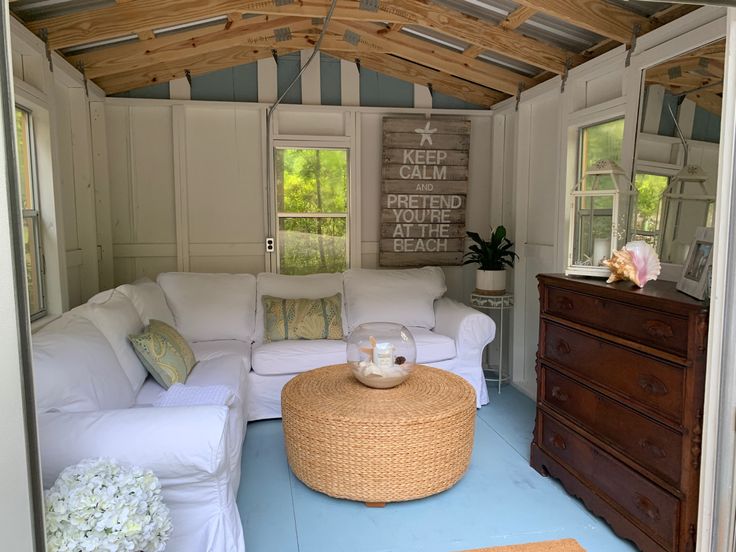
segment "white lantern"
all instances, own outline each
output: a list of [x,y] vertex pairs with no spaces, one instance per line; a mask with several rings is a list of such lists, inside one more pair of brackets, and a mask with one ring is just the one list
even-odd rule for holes
[[706,184],[708,176],[699,165],[685,165],[670,181],[663,195],[662,223],[660,227],[661,260],[666,263],[683,264],[696,231],[700,227],[708,227],[713,225],[713,216],[716,197],[708,191]]
[[585,172],[570,194],[570,226],[567,275],[607,276],[610,272],[608,268],[600,265],[603,260],[610,258],[612,251],[619,249],[626,243],[629,216],[632,199],[636,192],[631,182],[622,168],[611,160],[600,160]]

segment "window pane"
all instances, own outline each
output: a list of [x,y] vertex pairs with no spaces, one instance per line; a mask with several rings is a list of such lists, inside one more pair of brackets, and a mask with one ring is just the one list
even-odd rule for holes
[[41,286],[41,272],[39,264],[37,235],[38,229],[36,217],[26,217],[23,219],[24,247],[27,281],[28,290],[29,308],[31,316],[37,314],[43,310],[43,304]]
[[277,203],[279,212],[300,213],[346,213],[348,202],[348,151],[339,149],[305,149],[277,148],[275,152],[275,171],[277,190]]
[[602,197],[578,197],[576,211],[579,220],[575,227],[576,231],[575,240],[573,246],[573,261],[575,265],[590,266],[598,266],[602,260],[609,257],[611,249],[612,217],[613,198],[609,196]]
[[597,162],[603,160],[609,160],[619,163],[620,161],[624,129],[624,119],[615,120],[585,128],[581,130],[581,173],[585,172],[589,169]]
[[635,186],[637,190],[637,199],[635,219],[635,231],[632,239],[644,240],[657,249],[661,223],[663,195],[669,183],[669,178],[665,176],[643,173],[637,173],[635,180]]
[[29,113],[16,107],[16,131],[18,155],[18,169],[21,191],[22,209],[35,209],[34,202],[31,147],[30,117]]
[[343,217],[297,218],[292,217],[279,219],[279,245],[280,273],[285,274],[305,274],[343,271],[347,269],[347,220]]

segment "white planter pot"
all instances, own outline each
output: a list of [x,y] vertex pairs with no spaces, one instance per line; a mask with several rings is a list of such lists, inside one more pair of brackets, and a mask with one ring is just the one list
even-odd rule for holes
[[476,270],[476,293],[487,295],[502,295],[505,293],[506,283],[506,270],[494,270],[490,271],[482,270]]

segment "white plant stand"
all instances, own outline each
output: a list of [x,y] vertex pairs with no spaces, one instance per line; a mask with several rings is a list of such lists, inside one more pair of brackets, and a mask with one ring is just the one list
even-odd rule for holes
[[[506,317],[505,312],[512,309],[514,304],[513,298],[513,294],[507,293],[503,295],[484,295],[476,293],[472,293],[470,299],[471,306],[482,311],[499,311],[498,333],[499,345],[499,352],[498,367],[496,376],[486,377],[486,381],[498,384],[498,393],[500,394],[502,384],[510,381],[510,374],[504,372],[503,366],[504,360],[504,329]],[[492,373],[489,355],[489,346],[486,350],[486,365]]]

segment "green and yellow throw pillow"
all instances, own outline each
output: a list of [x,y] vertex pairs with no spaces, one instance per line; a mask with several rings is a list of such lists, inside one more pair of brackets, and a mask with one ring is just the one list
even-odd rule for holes
[[317,299],[285,299],[267,296],[261,297],[264,311],[264,337],[266,341],[296,340],[301,339],[311,340],[318,339],[343,339],[343,334],[341,314],[342,308],[342,298],[340,293],[333,296]]
[[196,363],[196,358],[188,343],[175,328],[159,320],[151,319],[149,325],[142,334],[129,336],[129,340],[133,346],[138,357],[149,372],[160,385],[166,389],[176,383],[184,383]]

